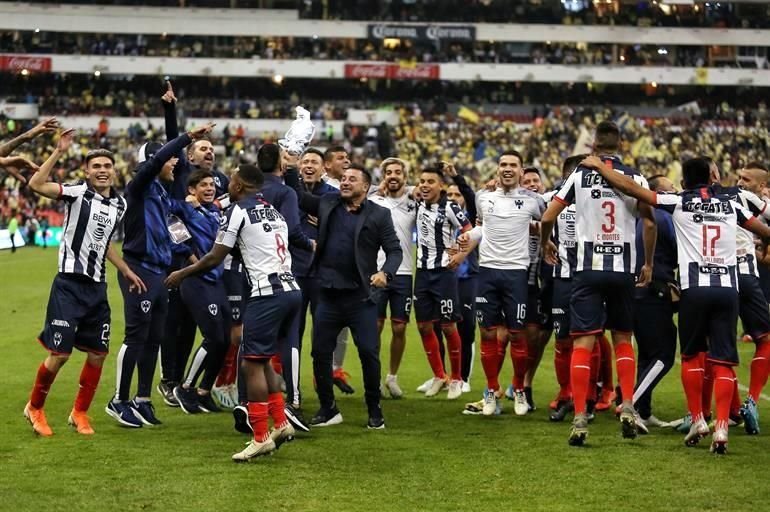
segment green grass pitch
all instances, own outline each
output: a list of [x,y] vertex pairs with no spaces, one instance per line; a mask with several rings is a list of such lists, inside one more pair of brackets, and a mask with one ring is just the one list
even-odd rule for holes
[[[709,454],[707,441],[695,449],[684,448],[681,435],[670,430],[652,430],[652,435],[624,441],[614,416],[603,412],[591,427],[588,448],[578,449],[567,446],[568,425],[547,422],[547,406],[556,389],[550,345],[535,381],[536,412],[524,418],[512,416],[512,402],[506,402],[503,416],[487,418],[460,415],[464,402],[476,400],[484,384],[480,364],[476,361],[472,382],[473,392],[452,403],[442,398],[426,399],[413,389],[430,375],[414,324],[409,325],[407,351],[399,380],[408,394],[401,401],[384,401],[387,431],[366,431],[359,365],[354,347],[348,350],[346,369],[352,372],[356,395],[338,398],[344,424],[303,435],[271,457],[243,465],[232,464],[229,456],[242,448],[247,438],[233,431],[230,414],[186,416],[178,409],[168,409],[156,394],[155,400],[163,426],[130,431],[119,427],[102,410],[114,390],[114,356],[109,357],[91,413],[96,434],[91,438],[80,437],[66,426],[84,356],[76,352],[55,383],[45,408],[55,435],[48,439],[36,438],[21,415],[37,368],[45,353],[35,340],[42,324],[50,283],[56,271],[56,249],[23,248],[15,254],[0,252],[0,481],[1,510],[239,511],[264,510],[316,511],[503,510],[769,510],[770,494],[766,472],[770,464],[770,425],[763,421],[763,435],[748,438],[740,428],[731,430],[729,455],[720,459]],[[681,415],[685,407],[677,367],[664,379],[654,398],[655,415],[667,421]],[[113,311],[112,350],[117,351],[123,336],[122,304],[113,268],[109,268],[109,293]],[[312,414],[318,405],[312,389],[308,338],[302,358],[306,415]],[[738,375],[745,384],[752,345],[740,344],[744,362]],[[767,401],[760,403],[761,413],[770,415]],[[510,363],[505,363],[504,380],[510,377]]]

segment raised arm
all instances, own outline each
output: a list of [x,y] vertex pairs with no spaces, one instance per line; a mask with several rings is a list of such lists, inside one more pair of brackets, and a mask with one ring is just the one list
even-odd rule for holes
[[286,190],[286,194],[282,206],[280,213],[285,219],[289,233],[289,242],[296,247],[310,251],[313,251],[313,243],[307,236],[302,229],[299,214],[298,200],[294,190]]
[[55,133],[58,127],[58,120],[54,117],[50,117],[40,122],[31,129],[15,138],[0,145],[0,157],[4,157],[10,154],[18,147],[22,144],[26,143],[41,135]]
[[625,194],[633,197],[650,205],[656,205],[655,193],[639,185],[631,178],[606,166],[602,160],[596,155],[590,155],[580,163],[581,166],[594,169],[604,178],[611,187]]
[[60,137],[57,146],[45,162],[33,176],[29,179],[29,188],[39,195],[53,199],[58,199],[61,194],[61,185],[48,181],[52,170],[55,164],[70,147],[75,133],[74,129],[68,129],[63,132]]
[[167,89],[161,98],[164,109],[165,127],[167,140],[175,139],[179,134],[176,106],[177,100],[170,81],[166,81]]
[[285,169],[284,180],[286,185],[293,189],[296,193],[299,208],[309,214],[317,217],[319,213],[321,198],[305,190],[301,183],[297,169],[295,166],[289,164]]

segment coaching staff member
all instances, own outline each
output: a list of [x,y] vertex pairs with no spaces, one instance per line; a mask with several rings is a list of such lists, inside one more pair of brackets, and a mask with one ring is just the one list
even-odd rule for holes
[[[381,367],[379,357],[376,298],[397,271],[402,259],[402,251],[396,235],[389,210],[367,200],[367,193],[371,184],[371,177],[365,169],[352,167],[344,171],[339,192],[316,196],[306,191],[301,185],[296,168],[296,157],[285,155],[286,172],[284,181],[298,192],[300,209],[318,218],[318,238],[312,265],[316,270],[320,288],[320,298],[314,318],[312,346],[313,366],[321,408],[311,420],[311,426],[327,426],[341,423],[343,419],[337,407],[334,397],[332,373],[332,358],[338,334],[342,328],[349,327],[358,350],[364,376],[365,398],[369,416],[367,428],[383,429],[385,424],[380,405],[380,389]],[[377,258],[380,247],[385,252],[386,260],[381,271],[378,271]]]

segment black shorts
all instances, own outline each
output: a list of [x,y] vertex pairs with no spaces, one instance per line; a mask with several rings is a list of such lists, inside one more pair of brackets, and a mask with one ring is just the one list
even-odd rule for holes
[[546,317],[544,311],[542,300],[542,290],[536,285],[529,285],[528,290],[525,323],[527,325],[534,325],[540,327],[545,326]]
[[573,292],[570,303],[571,326],[571,336],[577,336],[599,334],[606,328],[615,331],[631,333],[633,329],[633,302],[635,282],[632,274],[619,272],[591,271],[576,272],[573,278]]
[[570,303],[573,287],[572,279],[555,278],[553,281],[552,305],[551,310],[552,324],[556,340],[570,339]]
[[387,311],[388,303],[390,306],[390,317],[392,321],[404,323],[408,323],[412,306],[413,280],[411,275],[396,275],[383,291],[377,297],[378,319],[384,320],[387,316]]
[[416,319],[418,323],[441,321],[441,323],[450,323],[459,321],[461,317],[458,289],[458,277],[454,271],[447,269],[439,269],[435,270],[418,270],[416,274],[414,293],[414,307]]
[[245,273],[240,271],[225,269],[223,273],[223,279],[231,316],[231,325],[239,325],[243,324],[242,315],[245,310],[246,303],[249,296],[249,290],[246,278]]
[[745,332],[751,336],[755,341],[770,334],[770,311],[761,286],[759,278],[753,275],[741,275],[739,277],[739,315]]
[[707,352],[709,360],[730,365],[738,365],[738,355],[736,343],[737,322],[739,306],[738,292],[734,289],[725,287],[693,287],[682,291],[679,308],[679,333],[682,356],[693,356],[701,352]]
[[550,277],[541,279],[540,295],[541,321],[541,328],[548,330],[552,329],[553,322],[552,313],[554,278]]
[[82,351],[106,355],[109,351],[111,312],[107,297],[107,283],[96,282],[84,276],[59,273],[53,280],[47,308],[45,325],[39,337],[39,341],[51,354],[71,354],[74,347]]
[[511,331],[522,331],[527,312],[528,278],[526,270],[505,270],[480,267],[478,277],[478,288],[476,301],[477,321],[482,328],[489,329],[505,325]]
[[244,327],[241,345],[241,351],[245,359],[265,359],[279,353],[278,341],[286,337],[295,315],[300,308],[302,301],[301,291],[295,290],[274,295],[250,298],[247,302],[244,318]]

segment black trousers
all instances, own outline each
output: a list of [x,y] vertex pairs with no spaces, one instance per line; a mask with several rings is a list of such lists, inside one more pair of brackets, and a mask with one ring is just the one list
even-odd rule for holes
[[319,400],[322,408],[330,409],[335,403],[332,374],[332,359],[340,330],[349,326],[362,365],[366,404],[370,414],[379,414],[380,402],[380,389],[381,367],[378,346],[379,339],[377,325],[377,305],[369,298],[361,298],[357,292],[322,289],[313,322],[312,350],[313,368]]
[[636,289],[634,300],[634,334],[638,345],[637,368],[637,381],[634,394],[636,408],[642,418],[647,419],[652,413],[652,394],[655,387],[673,366],[676,354],[677,340],[677,328],[673,321],[675,306],[672,301],[669,288],[666,283],[654,281],[649,287]]

